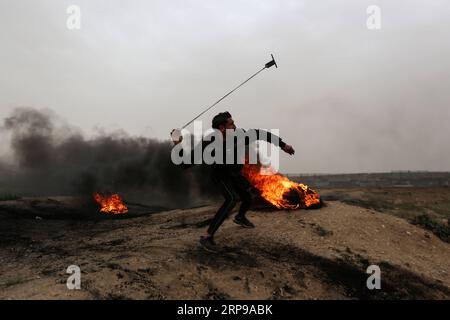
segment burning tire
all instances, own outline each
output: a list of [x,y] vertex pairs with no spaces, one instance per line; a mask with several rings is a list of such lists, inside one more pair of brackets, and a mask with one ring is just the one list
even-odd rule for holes
[[299,209],[313,209],[322,207],[323,203],[320,197],[320,195],[306,185],[289,180],[288,178],[278,173],[273,172],[273,170],[269,168],[264,168],[264,175],[262,172],[260,165],[256,165],[246,164],[242,170],[244,177],[249,181],[252,186],[267,203],[279,209],[288,209],[292,210]]

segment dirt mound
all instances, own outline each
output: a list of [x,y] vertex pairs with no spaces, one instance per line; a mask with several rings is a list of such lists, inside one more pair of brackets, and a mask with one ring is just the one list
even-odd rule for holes
[[[139,299],[412,299],[450,299],[450,246],[432,234],[399,218],[332,200],[327,206],[315,211],[251,211],[248,216],[256,225],[256,229],[244,229],[227,220],[217,234],[216,240],[222,249],[219,254],[207,253],[197,247],[197,242],[215,211],[216,205],[187,210],[177,210],[138,216],[131,219],[74,220],[18,218],[4,212],[6,207],[0,208],[2,222],[0,226],[0,298]],[[69,265],[79,265],[82,271],[81,290],[68,290],[65,285],[68,276],[65,272]],[[381,290],[367,290],[367,266],[377,264],[381,270]]]

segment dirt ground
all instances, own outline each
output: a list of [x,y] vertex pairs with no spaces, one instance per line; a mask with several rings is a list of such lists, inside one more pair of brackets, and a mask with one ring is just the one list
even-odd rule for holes
[[[216,240],[222,249],[219,254],[207,253],[197,246],[198,237],[203,234],[218,204],[191,209],[166,211],[150,214],[155,208],[140,208],[138,214],[116,218],[90,212],[82,216],[75,210],[69,214],[64,210],[56,211],[48,208],[59,203],[70,203],[68,199],[26,199],[0,202],[0,299],[418,299],[450,299],[450,244],[442,241],[432,233],[390,213],[390,208],[374,208],[361,202],[365,191],[352,195],[353,199],[360,199],[360,203],[346,201],[343,190],[327,191],[323,193],[328,200],[325,207],[317,210],[271,211],[251,211],[248,216],[256,225],[256,229],[245,229],[227,220],[217,234]],[[367,290],[367,266],[377,264],[381,270],[381,290]],[[66,286],[68,275],[65,270],[71,265],[78,265],[81,269],[81,290],[69,290]],[[424,190],[408,190],[420,198]],[[391,193],[383,199],[390,200]]]

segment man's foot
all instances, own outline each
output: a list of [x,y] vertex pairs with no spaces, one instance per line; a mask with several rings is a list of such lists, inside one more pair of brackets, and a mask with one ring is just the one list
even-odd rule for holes
[[256,226],[244,216],[236,215],[233,220],[233,222],[246,228],[253,228]]
[[204,249],[209,252],[213,253],[217,253],[219,251],[217,246],[212,237],[201,236],[199,241],[199,245]]

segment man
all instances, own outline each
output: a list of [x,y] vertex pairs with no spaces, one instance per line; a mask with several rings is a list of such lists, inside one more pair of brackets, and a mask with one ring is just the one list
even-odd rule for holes
[[[241,205],[238,212],[233,221],[237,224],[247,228],[253,228],[254,225],[245,215],[252,203],[252,196],[250,190],[250,185],[241,172],[243,165],[236,162],[237,149],[242,146],[234,139],[233,143],[226,144],[227,130],[236,131],[236,126],[230,112],[223,112],[216,115],[212,121],[212,128],[219,131],[223,146],[223,151],[224,160],[220,163],[212,163],[212,174],[214,182],[218,185],[225,199],[224,202],[217,212],[209,226],[205,235],[200,238],[199,243],[206,250],[210,252],[217,252],[217,247],[214,238],[215,233],[228,216],[235,206],[237,201],[241,201]],[[295,152],[292,146],[285,143],[278,137],[268,132],[256,129],[256,140],[264,140],[271,143],[278,141],[278,145],[282,150],[291,155]],[[226,163],[226,149],[230,144],[233,149],[235,158],[233,163]],[[212,142],[212,139],[204,139],[202,143],[202,150]],[[184,168],[191,167],[193,162],[189,164],[182,164]],[[174,141],[176,145],[183,140],[181,136],[178,141]],[[245,140],[243,145],[248,145],[249,141]],[[192,160],[194,153],[192,149],[191,154]]]

